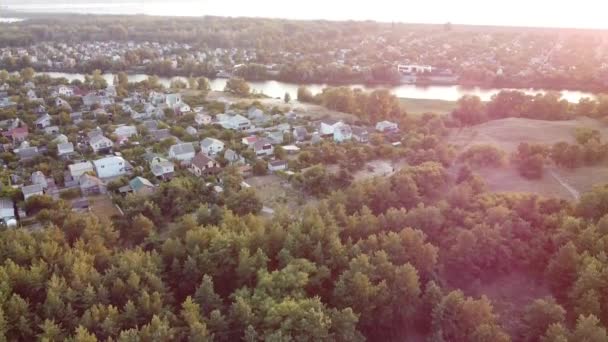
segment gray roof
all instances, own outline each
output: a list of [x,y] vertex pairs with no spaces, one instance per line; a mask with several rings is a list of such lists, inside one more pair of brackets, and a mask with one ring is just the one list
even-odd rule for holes
[[74,151],[74,148],[73,143],[69,142],[65,143],[62,143],[57,145],[58,150],[59,152]]
[[36,122],[34,123],[38,124],[43,122],[47,120],[51,120],[51,116],[49,114],[45,114],[34,121]]
[[177,155],[181,154],[194,153],[195,151],[194,146],[190,143],[181,143],[183,144],[178,144],[171,146],[170,150],[174,152],[173,153]]
[[223,146],[223,142],[217,139],[211,138],[205,138],[205,139],[201,141],[200,146],[206,148],[211,146],[216,143],[222,144]]
[[18,155],[23,159],[24,158],[31,158],[35,157],[39,155],[39,152],[37,147],[26,147],[28,148],[23,148],[19,149]]
[[90,144],[93,145],[102,142],[107,142],[111,144],[112,144],[112,141],[106,137],[102,135],[98,135],[90,138]]
[[22,192],[25,196],[41,192],[43,192],[43,185],[39,184],[31,184],[33,185],[24,186],[21,188]]
[[0,199],[0,209],[12,209],[14,208],[14,204],[12,200],[7,198],[4,198]]

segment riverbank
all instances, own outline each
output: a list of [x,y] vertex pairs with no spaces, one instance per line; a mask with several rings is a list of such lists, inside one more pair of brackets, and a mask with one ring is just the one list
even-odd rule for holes
[[[401,85],[392,87],[372,86],[361,84],[350,84],[345,86],[371,91],[381,88],[385,88],[399,98],[426,100],[437,100],[453,102],[466,95],[478,96],[484,101],[490,101],[492,96],[503,90],[518,90],[529,95],[541,94],[550,91],[543,89],[486,88],[474,87],[464,87],[455,85],[449,86],[431,86]],[[251,90],[275,98],[282,98],[288,92],[292,99],[296,99],[299,86],[307,87],[313,94],[317,94],[330,85],[326,84],[299,84],[274,81],[265,81],[261,82],[248,82]],[[570,91],[566,90],[561,92],[563,98],[572,103],[576,103],[582,98],[588,97],[593,98],[595,94],[578,91]],[[69,81],[78,80],[83,81],[86,74],[78,73],[41,72],[56,78],[63,77]],[[210,79],[211,90],[222,91],[226,85],[227,79]],[[130,74],[128,82],[140,82],[148,78],[148,74]],[[161,76],[160,81],[165,87],[169,87],[172,80],[179,79],[187,81],[184,77],[177,76],[169,78]],[[113,74],[107,73],[103,75],[107,82],[111,84],[114,78]]]

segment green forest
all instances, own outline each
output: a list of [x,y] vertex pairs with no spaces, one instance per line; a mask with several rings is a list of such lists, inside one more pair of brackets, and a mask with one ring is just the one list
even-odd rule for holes
[[[420,335],[432,341],[605,341],[608,316],[607,297],[608,187],[600,187],[582,197],[579,203],[521,194],[493,194],[485,191],[483,182],[465,169],[452,177],[440,163],[426,162],[400,171],[390,177],[366,180],[344,187],[307,206],[301,215],[279,210],[272,219],[245,212],[237,214],[197,199],[204,199],[206,190],[179,177],[164,185],[157,196],[148,200],[129,194],[130,208],[122,220],[107,222],[89,214],[72,213],[62,202],[37,203],[37,217],[47,223],[42,231],[4,230],[0,233],[0,329],[6,341],[165,341],[169,340],[190,341],[397,341]],[[458,288],[518,271],[548,285],[551,293],[523,305],[516,323],[505,327],[488,297],[471,297]],[[175,223],[157,224],[174,215]],[[233,207],[237,210],[248,203],[246,199]]]

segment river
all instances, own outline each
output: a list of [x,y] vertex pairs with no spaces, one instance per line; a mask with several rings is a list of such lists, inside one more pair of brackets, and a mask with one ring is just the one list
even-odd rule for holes
[[[408,84],[388,87],[391,92],[398,97],[403,98],[455,101],[465,95],[475,95],[480,97],[484,101],[489,101],[494,94],[507,89],[493,88],[467,87],[455,85],[447,85],[421,86]],[[282,98],[287,91],[293,99],[297,98],[297,89],[301,86],[305,86],[314,94],[320,93],[328,85],[324,84],[298,84],[275,81],[263,81],[259,82],[248,82],[252,90],[276,98]],[[565,90],[561,91],[562,97],[570,102],[578,102],[581,98],[588,97],[594,97],[592,93],[577,91]],[[75,80],[84,80],[85,74],[73,73],[45,72],[53,78],[64,77],[70,81]],[[211,89],[215,91],[222,91],[226,85],[227,79],[218,78],[210,80]],[[144,80],[149,76],[145,74],[133,74],[129,76],[129,82],[139,82]],[[515,89],[531,95],[547,92],[546,90],[538,89]],[[187,81],[184,77],[165,78],[161,77],[160,80],[163,85],[168,87],[173,79],[181,79]],[[381,87],[368,86],[359,84],[354,84],[349,87],[360,88],[366,90],[373,90]],[[113,74],[108,73],[103,75],[110,85],[113,81]]]

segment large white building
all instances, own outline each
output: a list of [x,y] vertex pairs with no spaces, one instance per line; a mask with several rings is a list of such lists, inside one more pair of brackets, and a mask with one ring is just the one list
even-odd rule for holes
[[114,156],[108,157],[93,161],[94,168],[99,178],[111,178],[127,174],[130,168],[129,164],[122,157]]

